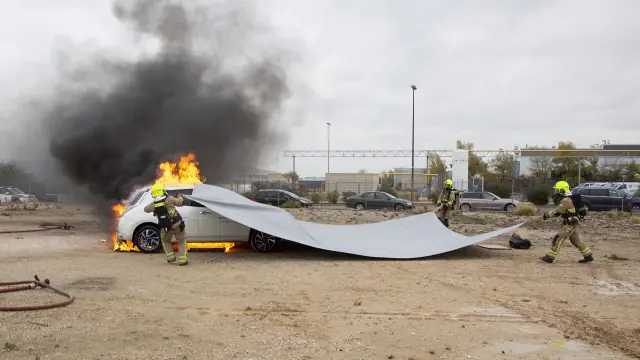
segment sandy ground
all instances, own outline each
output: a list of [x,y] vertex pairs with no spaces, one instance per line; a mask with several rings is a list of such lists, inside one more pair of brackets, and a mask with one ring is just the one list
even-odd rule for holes
[[[473,246],[429,259],[402,261],[371,260],[290,245],[277,253],[262,255],[238,247],[229,252],[190,252],[190,266],[179,267],[165,263],[163,254],[117,253],[99,241],[109,234],[101,233],[88,208],[70,205],[27,211],[0,209],[0,231],[21,228],[33,228],[43,221],[72,223],[76,229],[16,234],[0,234],[0,281],[31,280],[35,274],[77,297],[69,307],[31,312],[0,312],[0,359],[443,359],[640,359],[640,229],[627,218],[611,220],[603,214],[593,214],[584,226],[583,237],[595,251],[596,263],[578,264],[580,253],[567,242],[554,265],[539,262],[559,224],[555,221],[531,221],[519,233],[534,242],[531,250],[488,250]],[[386,212],[321,209],[291,211],[300,219],[331,223],[364,223],[404,216]],[[454,217],[452,230],[468,234],[485,232],[529,219],[503,214],[471,213]],[[0,295],[0,306],[35,304],[61,299],[46,290],[34,290]],[[494,244],[507,245],[507,236],[488,241]]]

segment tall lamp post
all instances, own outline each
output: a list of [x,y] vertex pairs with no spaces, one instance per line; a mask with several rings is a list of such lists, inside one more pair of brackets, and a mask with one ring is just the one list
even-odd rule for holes
[[410,198],[412,203],[413,203],[414,197],[413,193],[414,189],[414,143],[415,121],[415,90],[417,90],[417,87],[415,85],[411,85],[413,98],[412,103],[412,109],[413,107],[412,114],[412,156],[411,183],[411,194]]
[[330,129],[331,123],[327,122],[327,145],[327,175],[329,174],[330,170]]

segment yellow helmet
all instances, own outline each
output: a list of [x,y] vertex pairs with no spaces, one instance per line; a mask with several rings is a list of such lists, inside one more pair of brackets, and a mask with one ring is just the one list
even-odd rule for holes
[[553,188],[555,193],[563,194],[563,195],[570,192],[570,188],[569,184],[565,181],[558,181],[554,186]]
[[445,182],[445,187],[449,188],[453,188],[453,183],[451,179],[447,179]]
[[163,185],[158,183],[155,183],[151,188],[151,194],[153,198],[161,196],[163,196],[165,192],[165,189]]

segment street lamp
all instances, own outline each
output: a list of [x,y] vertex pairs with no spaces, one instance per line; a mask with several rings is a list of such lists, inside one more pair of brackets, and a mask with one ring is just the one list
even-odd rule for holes
[[329,174],[330,170],[330,162],[329,164],[330,158],[330,129],[331,123],[327,122],[327,145],[327,174]]
[[410,199],[413,204],[414,179],[414,140],[415,118],[415,90],[417,90],[417,87],[415,85],[411,85],[413,98],[412,103],[412,109],[413,107],[412,114],[412,159],[411,180],[411,195]]

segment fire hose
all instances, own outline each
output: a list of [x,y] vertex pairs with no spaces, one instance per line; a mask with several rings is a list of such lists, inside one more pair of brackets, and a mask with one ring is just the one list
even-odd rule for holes
[[[45,279],[44,282],[40,281],[37,275],[34,275],[35,280],[28,281],[6,282],[0,283],[0,286],[13,286],[8,288],[0,289],[0,293],[5,293],[37,289],[42,288],[46,288],[51,290],[58,294],[68,298],[68,300],[56,303],[40,305],[9,307],[0,307],[0,311],[29,311],[49,309],[67,306],[73,302],[75,298],[71,295],[65,292],[51,286],[49,279]],[[15,286],[16,285],[24,285],[22,286]]]
[[52,230],[60,229],[69,230],[73,228],[75,228],[74,227],[65,223],[61,225],[57,224],[46,223],[40,225],[40,228],[34,229],[30,229],[10,230],[0,231],[0,234],[24,233],[31,232],[36,232]]

